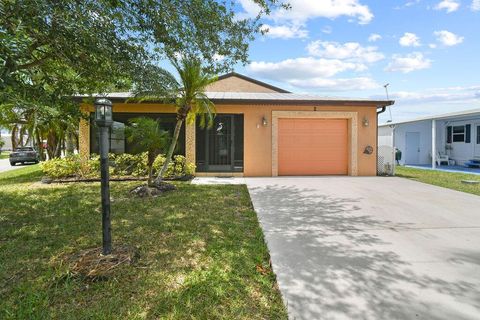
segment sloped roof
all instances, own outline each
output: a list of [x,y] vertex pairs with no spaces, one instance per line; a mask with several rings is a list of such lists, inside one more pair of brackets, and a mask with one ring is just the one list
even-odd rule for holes
[[[387,106],[395,104],[393,100],[376,100],[361,98],[350,98],[340,97],[322,96],[307,94],[285,93],[261,93],[239,92],[206,92],[208,98],[212,100],[212,102],[220,104],[279,104],[328,105],[366,105]],[[129,92],[118,92],[92,96],[95,97],[103,97],[118,101],[124,101],[134,96]],[[79,99],[90,97],[86,95],[77,95],[76,98]]]
[[218,77],[218,81],[234,77],[236,77],[252,83],[269,89],[280,93],[291,93],[288,91],[283,89],[269,84],[250,77],[244,75],[236,72],[232,72],[225,74]]

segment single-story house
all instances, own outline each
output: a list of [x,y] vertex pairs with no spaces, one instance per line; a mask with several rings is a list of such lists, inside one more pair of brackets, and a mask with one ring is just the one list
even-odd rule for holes
[[[387,106],[392,105],[394,101],[382,100],[336,98],[302,94],[296,94],[237,73],[230,73],[222,76],[207,88],[207,95],[215,104],[217,113],[213,127],[209,129],[201,128],[198,123],[185,125],[182,131],[177,152],[185,155],[188,161],[196,164],[197,176],[267,176],[290,175],[335,175],[372,176],[377,174],[377,114],[384,111]],[[130,118],[141,116],[160,118],[166,129],[172,130],[175,122],[175,110],[173,106],[156,103],[144,103],[128,102],[131,93],[112,93],[106,95],[113,103],[114,123],[111,133],[111,152],[118,153],[129,152],[131,147],[125,138],[124,128]],[[80,154],[85,157],[92,153],[98,153],[97,130],[92,119],[94,106],[83,103],[81,107],[84,112],[90,114],[90,120],[81,120],[79,133],[80,145]]]
[[457,112],[443,114],[425,117],[404,121],[387,123],[379,125],[379,137],[389,137],[393,146],[402,152],[402,157],[399,163],[403,165],[431,165],[434,169],[438,164],[463,165],[469,160],[480,157],[480,109],[474,109]]
[[7,133],[1,133],[0,138],[4,143],[4,146],[1,148],[0,149],[3,150],[12,150],[12,146],[11,135]]

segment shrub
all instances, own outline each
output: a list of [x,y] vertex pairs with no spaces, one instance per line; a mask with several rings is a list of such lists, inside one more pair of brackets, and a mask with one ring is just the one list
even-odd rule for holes
[[[98,155],[92,154],[89,160],[82,162],[78,155],[72,155],[65,158],[57,158],[42,162],[41,167],[44,174],[49,177],[55,179],[74,177],[77,178],[96,178],[100,177],[100,159]],[[120,177],[130,176],[143,177],[148,176],[147,153],[133,154],[123,154],[117,155],[113,154],[109,154],[110,166],[110,175]],[[187,163],[184,156],[178,155],[169,163],[165,178],[176,178],[194,175],[196,166],[192,163]],[[165,161],[164,155],[159,155],[155,160],[153,166],[154,174],[158,174],[162,167]]]
[[144,176],[148,174],[147,163],[147,153],[141,153],[136,155],[128,154],[121,154],[116,156],[114,160],[113,167],[114,167],[113,174],[120,176],[131,176],[129,175],[138,176]]
[[55,158],[48,161],[42,162],[41,166],[43,173],[49,177],[54,178],[59,178],[74,177],[78,176],[81,171],[80,164],[79,155],[73,155],[65,158]]

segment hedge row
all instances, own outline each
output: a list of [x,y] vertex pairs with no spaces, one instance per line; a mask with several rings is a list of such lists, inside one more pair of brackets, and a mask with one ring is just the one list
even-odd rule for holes
[[[72,178],[96,178],[100,176],[100,160],[98,155],[93,155],[86,162],[82,163],[78,155],[73,155],[63,158],[58,158],[43,162],[41,166],[44,175],[53,179]],[[111,176],[118,177],[125,177],[129,176],[138,177],[145,177],[148,175],[147,160],[147,153],[139,154],[109,154],[110,172]],[[192,163],[187,163],[184,156],[178,155],[169,163],[165,178],[176,178],[195,175],[195,165]],[[157,174],[163,165],[165,160],[164,155],[158,155],[153,166],[154,174]]]

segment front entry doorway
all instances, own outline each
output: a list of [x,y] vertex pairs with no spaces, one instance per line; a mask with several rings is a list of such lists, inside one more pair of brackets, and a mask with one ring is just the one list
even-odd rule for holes
[[198,172],[239,172],[243,171],[243,115],[231,114],[218,114],[215,118],[213,125],[209,128],[201,128],[197,122],[196,145],[196,159]]
[[420,133],[418,132],[406,132],[406,137],[405,141],[406,145],[405,150],[406,155],[405,156],[405,164],[410,165],[416,165],[420,164]]

